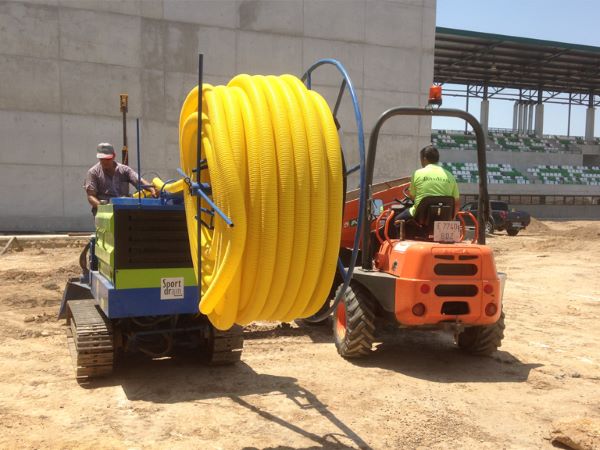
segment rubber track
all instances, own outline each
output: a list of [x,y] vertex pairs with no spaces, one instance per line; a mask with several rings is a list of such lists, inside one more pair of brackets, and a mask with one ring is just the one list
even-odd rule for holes
[[76,373],[76,379],[89,379],[102,376],[110,375],[113,370],[114,348],[112,326],[110,322],[100,311],[97,302],[93,300],[72,300],[67,303],[69,317],[67,323],[67,341]]
[[219,330],[213,327],[212,331],[213,335],[209,343],[208,356],[208,364],[213,366],[234,364],[240,360],[243,347],[243,329],[239,326],[235,326],[226,331]]
[[[372,309],[370,295],[368,291],[355,283],[352,283],[349,287],[343,300],[346,307],[346,334],[342,342],[339,342],[336,335],[336,344],[339,354],[345,358],[356,358],[368,355],[371,351],[372,344],[374,340],[374,335],[375,327],[374,323],[375,315]],[[336,324],[334,319],[334,334]]]
[[499,348],[504,337],[504,332],[505,326],[504,319],[505,317],[503,311],[500,317],[495,324],[487,326],[478,326],[465,329],[457,338],[457,343],[462,350],[475,355],[486,356],[491,354]]

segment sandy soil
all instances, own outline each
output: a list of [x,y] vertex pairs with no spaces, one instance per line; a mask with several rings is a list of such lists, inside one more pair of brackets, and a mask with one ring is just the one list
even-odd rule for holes
[[600,222],[535,222],[528,230],[512,238],[501,232],[487,241],[495,250],[498,269],[509,274],[505,292],[506,336],[501,351],[488,358],[469,357],[456,350],[450,337],[440,333],[412,332],[387,333],[369,359],[350,363],[337,356],[328,328],[253,326],[248,332],[242,363],[230,368],[206,368],[192,358],[153,361],[137,358],[126,361],[110,379],[82,387],[75,381],[62,325],[55,318],[66,277],[77,274],[78,244],[50,249],[41,244],[0,257],[0,448],[172,448],[233,449],[408,448],[553,448],[549,440],[553,421],[577,417],[599,418],[600,408]]

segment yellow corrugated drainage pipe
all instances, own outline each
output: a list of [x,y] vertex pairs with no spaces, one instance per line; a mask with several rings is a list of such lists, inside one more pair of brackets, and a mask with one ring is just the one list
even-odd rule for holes
[[[202,158],[207,160],[208,169],[201,171],[200,182],[211,184],[213,201],[235,223],[232,228],[215,215],[213,229],[201,227],[201,236],[197,236],[196,219],[197,211],[196,198],[185,188],[184,197],[191,252],[196,272],[198,268],[197,249],[201,245],[202,269],[200,309],[218,329],[228,329],[235,323],[243,325],[256,320],[288,321],[314,315],[326,300],[335,274],[340,240],[343,203],[343,171],[339,138],[332,114],[325,100],[317,93],[307,89],[299,79],[291,75],[273,76],[238,75],[225,86],[202,85]],[[196,86],[188,95],[181,110],[179,128],[181,169],[193,180],[197,180],[193,170],[196,166],[198,93]],[[204,223],[211,223],[209,213],[201,212]],[[210,208],[203,200],[201,207]]]
[[[169,182],[165,183],[160,177],[156,177],[152,179],[152,184],[155,189],[159,191],[162,190],[169,193],[178,193],[183,191],[185,184],[183,179],[180,179],[173,182]],[[143,198],[147,198],[151,196],[151,192],[146,189],[142,189],[141,191],[137,191],[131,195],[134,198],[139,198],[140,196]]]

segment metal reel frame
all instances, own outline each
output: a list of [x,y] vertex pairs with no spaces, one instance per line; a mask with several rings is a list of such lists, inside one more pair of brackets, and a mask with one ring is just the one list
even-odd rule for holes
[[[317,68],[327,65],[333,66],[340,72],[342,79],[335,104],[332,111],[337,128],[341,128],[337,115],[343,94],[347,91],[351,97],[356,124],[358,144],[359,164],[349,169],[344,166],[344,186],[346,186],[346,178],[351,174],[358,171],[360,180],[359,185],[360,192],[359,197],[359,212],[351,257],[348,268],[344,268],[341,258],[338,258],[338,270],[343,279],[342,288],[337,291],[334,301],[327,310],[302,320],[310,322],[320,322],[330,316],[334,311],[347,290],[352,278],[358,254],[362,228],[365,218],[365,206],[367,199],[366,166],[366,156],[362,116],[357,96],[352,82],[348,73],[342,64],[337,60],[328,58],[319,60],[307,69],[301,78],[308,89],[312,89],[312,74]],[[342,156],[344,161],[348,160],[345,156],[342,147]]]

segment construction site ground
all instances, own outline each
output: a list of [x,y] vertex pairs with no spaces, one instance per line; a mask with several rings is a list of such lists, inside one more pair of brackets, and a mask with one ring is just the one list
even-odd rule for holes
[[254,324],[246,329],[246,342],[241,364],[231,367],[214,368],[201,365],[193,356],[158,360],[135,357],[122,362],[111,378],[84,385],[77,384],[66,344],[64,325],[56,316],[66,278],[78,275],[78,257],[83,241],[35,241],[20,252],[10,250],[0,258],[0,448],[186,448],[217,449],[474,448],[493,449],[552,448],[551,434],[558,421],[600,419],[600,222],[536,222],[515,238],[500,232],[487,240],[495,252],[498,270],[508,274],[504,300],[507,325],[502,349],[490,357],[467,356],[456,349],[451,336],[438,332],[385,330],[370,358],[350,363],[337,355],[329,328],[307,327],[294,324]]

